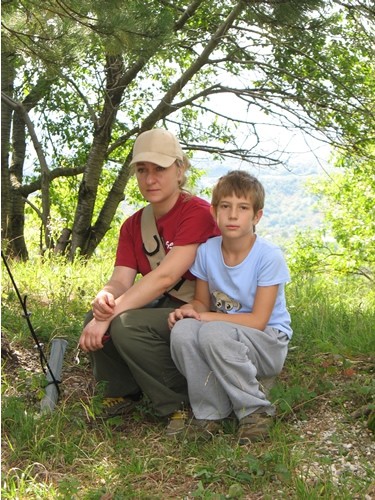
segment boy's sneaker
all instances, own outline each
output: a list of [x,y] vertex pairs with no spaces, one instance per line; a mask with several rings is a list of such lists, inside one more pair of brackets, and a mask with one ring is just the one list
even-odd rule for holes
[[270,393],[270,392],[277,380],[277,376],[272,376],[274,377],[263,378],[259,379],[259,382],[260,388],[267,398],[268,400]]
[[256,412],[246,416],[239,420],[238,437],[238,444],[243,445],[248,444],[252,442],[261,441],[267,438],[269,434],[270,429],[273,424],[273,418],[265,413],[256,413]]
[[197,419],[193,418],[186,429],[186,436],[193,439],[198,440],[202,440],[207,441],[211,440],[213,436],[219,433],[222,429],[222,420],[213,420]]
[[109,418],[117,416],[124,415],[131,413],[142,397],[141,393],[137,394],[137,395],[129,397],[130,396],[118,397],[108,397],[103,399],[102,404],[102,416],[105,418]]
[[190,410],[185,409],[183,410],[179,410],[173,413],[169,418],[169,422],[166,428],[165,432],[166,436],[172,437],[181,434],[186,428],[186,426],[192,418],[192,414]]

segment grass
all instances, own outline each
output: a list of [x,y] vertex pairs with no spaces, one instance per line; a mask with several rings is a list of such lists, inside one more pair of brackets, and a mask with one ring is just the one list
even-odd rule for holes
[[[295,331],[285,368],[270,396],[278,407],[278,418],[269,441],[242,448],[237,445],[233,425],[227,422],[222,433],[208,443],[169,440],[164,435],[165,422],[155,416],[145,400],[131,416],[104,421],[96,416],[100,398],[93,397],[91,371],[85,354],[77,367],[73,361],[75,348],[82,326],[82,320],[93,296],[110,274],[110,266],[93,260],[85,265],[79,262],[67,265],[60,258],[49,261],[12,264],[15,278],[21,294],[28,293],[28,306],[34,328],[47,349],[51,338],[64,335],[70,344],[64,359],[62,395],[56,409],[50,414],[41,414],[39,410],[44,381],[30,334],[10,282],[3,271],[3,299],[2,316],[3,338],[19,356],[19,364],[8,356],[2,362],[2,498],[7,499],[166,499],[285,499],[344,499],[363,498],[374,493],[372,485],[375,479],[370,457],[356,448],[358,435],[371,447],[371,434],[366,427],[366,418],[346,424],[352,410],[373,404],[375,389],[373,373],[374,357],[374,294],[360,282],[352,280],[336,282],[296,279],[288,289],[288,299]],[[324,453],[327,439],[317,443],[320,428],[304,432],[321,415],[321,427],[333,416],[338,433],[329,436],[335,453]],[[335,466],[345,464],[339,476],[335,475]],[[350,437],[353,441],[353,449],[347,444]]]

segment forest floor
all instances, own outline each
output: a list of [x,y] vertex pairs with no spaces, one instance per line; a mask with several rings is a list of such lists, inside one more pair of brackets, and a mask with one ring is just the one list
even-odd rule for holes
[[[308,456],[310,460],[301,460],[295,473],[300,475],[304,482],[313,486],[318,481],[322,481],[327,474],[327,463],[332,481],[338,484],[346,475],[353,475],[369,484],[364,494],[358,495],[353,494],[353,498],[369,500],[375,499],[375,482],[370,480],[371,475],[370,470],[374,463],[375,451],[374,431],[369,429],[368,418],[373,408],[373,404],[358,405],[358,399],[354,393],[352,399],[343,396],[342,403],[336,404],[340,399],[340,392],[347,393],[347,383],[356,377],[359,387],[361,383],[361,377],[374,372],[373,359],[361,359],[355,361],[354,368],[337,370],[332,373],[333,392],[317,396],[313,404],[308,406],[302,413],[296,411],[288,417],[288,425],[301,439],[293,444],[295,454],[301,451],[301,455]],[[87,358],[84,354],[78,365],[74,358],[75,353],[70,352],[64,361],[60,400],[58,404],[69,404],[69,402],[88,401],[93,393],[93,380]],[[37,373],[41,371],[38,349],[12,349],[3,338],[2,349],[3,375],[12,380],[13,388],[17,387],[17,379],[20,372]],[[127,433],[139,433],[140,422],[129,420],[126,425]],[[330,354],[325,361],[328,367],[335,364],[335,360]],[[6,449],[3,458],[3,475],[7,468],[6,459]],[[179,497],[176,490],[176,498],[190,498],[185,495]],[[247,496],[246,498],[262,498],[264,496]],[[304,453],[297,448],[304,447]],[[306,448],[310,449],[306,455]]]

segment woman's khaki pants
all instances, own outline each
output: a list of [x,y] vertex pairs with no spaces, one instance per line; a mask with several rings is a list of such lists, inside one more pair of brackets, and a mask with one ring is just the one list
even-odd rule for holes
[[[141,392],[150,399],[156,414],[163,416],[168,415],[188,404],[188,397],[186,379],[177,369],[171,357],[170,350],[170,330],[167,323],[168,316],[171,311],[180,306],[181,302],[170,297],[166,296],[141,309],[127,311],[121,314],[112,321],[109,331],[110,339],[105,342],[103,349],[90,353],[90,357],[96,381],[105,387],[104,392],[105,397],[131,396]],[[86,323],[93,317],[91,312],[86,317]]]

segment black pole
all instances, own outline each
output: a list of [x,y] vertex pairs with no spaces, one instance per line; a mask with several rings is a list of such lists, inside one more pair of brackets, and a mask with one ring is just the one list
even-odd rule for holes
[[40,362],[43,372],[46,373],[44,366],[44,363],[47,368],[52,378],[52,382],[56,387],[58,394],[60,394],[59,383],[56,379],[49,365],[48,361],[45,356],[41,345],[36,334],[31,322],[30,318],[31,312],[28,312],[26,304],[27,300],[27,295],[22,298],[12,274],[3,251],[1,251],[1,255],[6,268],[18,298],[21,305],[24,313],[23,315],[27,322],[29,329],[38,349],[40,358]]

